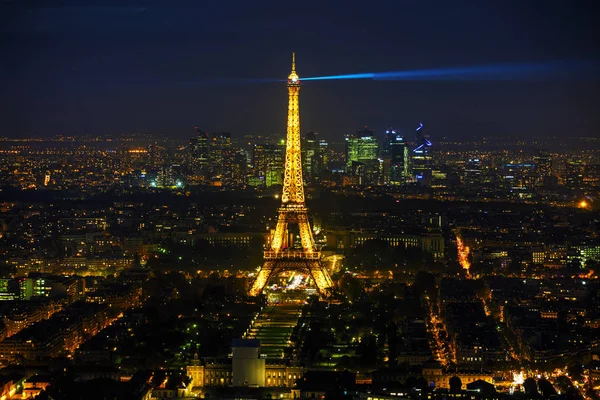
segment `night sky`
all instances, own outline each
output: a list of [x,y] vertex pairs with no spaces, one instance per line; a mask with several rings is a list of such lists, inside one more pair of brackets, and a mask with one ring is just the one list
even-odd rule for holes
[[[287,78],[292,51],[296,51],[299,77],[325,75],[524,62],[600,60],[600,2],[571,0],[387,1],[190,1],[152,2],[121,0],[117,2],[5,0],[0,4],[0,136],[95,134],[130,132],[156,132],[183,138],[192,136],[196,125],[207,131],[229,131],[236,135],[265,132],[285,133],[287,92],[284,83],[246,83],[227,79]],[[409,133],[423,120],[428,132],[455,138],[490,136],[600,136],[600,85],[598,77],[582,76],[575,72],[559,78],[510,81],[306,81],[301,91],[301,131],[315,130],[331,140],[367,124],[377,130],[393,127]]]

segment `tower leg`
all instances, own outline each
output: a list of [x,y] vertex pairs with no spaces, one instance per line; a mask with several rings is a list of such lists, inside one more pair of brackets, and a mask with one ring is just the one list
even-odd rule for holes
[[325,269],[324,271],[324,266],[319,263],[311,263],[309,267],[310,269],[310,273],[314,280],[318,290],[322,294],[326,294],[327,290],[333,286],[333,282],[330,277],[329,273]]
[[269,278],[273,271],[273,267],[274,263],[269,261],[265,262],[253,283],[251,288],[249,292],[249,296],[259,296],[267,283]]
[[314,250],[314,240],[312,235],[312,231],[309,224],[307,215],[302,215],[300,220],[298,221],[298,225],[301,242],[303,249],[311,254]]
[[273,251],[279,251],[283,247],[285,239],[288,224],[287,219],[287,215],[281,211],[279,214],[278,220],[275,231],[272,238],[271,247]]

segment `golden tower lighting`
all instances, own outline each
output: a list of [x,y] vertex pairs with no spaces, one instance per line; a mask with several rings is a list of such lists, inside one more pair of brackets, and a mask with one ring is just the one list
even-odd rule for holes
[[[270,277],[284,271],[295,271],[310,275],[313,279],[319,291],[324,294],[327,289],[333,286],[332,280],[320,261],[321,254],[316,248],[308,217],[308,211],[305,203],[304,188],[302,175],[299,100],[300,81],[295,68],[295,53],[292,55],[292,70],[287,80],[288,98],[287,137],[283,189],[281,197],[281,206],[278,211],[278,221],[271,242],[271,246],[264,254],[264,263],[249,291],[249,296],[257,296],[262,292]],[[289,224],[297,224],[299,233],[301,248],[288,248]]]

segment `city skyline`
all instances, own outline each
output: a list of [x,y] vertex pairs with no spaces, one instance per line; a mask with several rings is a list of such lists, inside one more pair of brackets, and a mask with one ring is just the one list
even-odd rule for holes
[[[541,5],[512,2],[492,5],[463,2],[451,4],[395,2],[383,2],[362,10],[324,5],[310,8],[310,3],[292,13],[268,5],[252,8],[235,3],[231,10],[214,4],[203,8],[186,2],[175,8],[153,2],[108,6],[55,4],[46,8],[15,4],[5,4],[2,50],[8,55],[3,79],[7,89],[0,98],[6,112],[2,115],[3,136],[109,134],[128,132],[153,132],[184,139],[195,125],[207,131],[229,131],[239,134],[255,132],[284,132],[285,109],[279,83],[254,80],[285,78],[287,54],[298,51],[298,62],[307,76],[475,66],[525,62],[596,61],[599,45],[593,40],[598,7],[592,2],[570,5],[558,1]],[[551,79],[507,81],[321,81],[304,83],[302,132],[317,131],[330,140],[365,125],[379,131],[392,127],[405,132],[422,120],[431,132],[458,139],[468,136],[572,136],[598,136],[598,81],[593,75],[579,76],[575,70]]]
[[[503,1],[498,3],[382,2],[360,8],[326,4],[186,3],[163,5],[157,1],[129,5],[51,3],[44,6],[4,2],[1,49],[5,50],[8,94],[0,93],[0,243],[0,400],[288,399],[399,400],[600,400],[600,142],[596,112],[595,7],[584,3]],[[8,132],[16,126],[43,133]],[[285,75],[277,72],[286,59]]]

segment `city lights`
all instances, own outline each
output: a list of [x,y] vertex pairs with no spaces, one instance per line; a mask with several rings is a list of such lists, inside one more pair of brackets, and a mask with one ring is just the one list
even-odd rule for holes
[[[591,84],[579,88],[573,79],[559,91],[542,91],[544,80],[563,79],[575,71],[583,82],[589,67],[580,62],[499,64],[475,67],[422,68],[429,58],[409,43],[380,58],[377,45],[364,52],[362,36],[406,26],[413,18],[398,19],[393,7],[376,17],[342,12],[339,23],[316,17],[301,24],[307,13],[276,7],[263,14],[252,7],[238,14],[226,10],[227,22],[210,12],[214,2],[196,19],[188,6],[177,19],[162,20],[172,7],[66,10],[84,24],[59,24],[65,35],[79,40],[45,48],[57,38],[43,17],[49,10],[36,10],[33,24],[19,25],[32,13],[15,14],[6,28],[14,42],[5,52],[15,67],[8,88],[20,88],[6,103],[7,122],[0,144],[0,368],[4,370],[0,398],[8,400],[40,397],[78,399],[85,393],[101,398],[154,399],[195,398],[346,398],[374,400],[509,400],[531,398],[597,399],[600,395],[600,296],[600,234],[596,203],[600,190],[600,144],[588,94]],[[306,35],[296,31],[299,47],[308,49],[306,71],[388,67],[404,61],[407,71],[298,77],[295,52],[287,79],[234,79],[217,77],[232,70],[259,74],[271,46],[264,27],[319,30]],[[439,60],[451,54],[458,66],[467,48],[471,59],[497,59],[499,53],[473,54],[477,48],[512,49],[502,40],[540,30],[539,18],[519,18],[531,25],[525,30],[508,23],[494,24],[489,18],[520,12],[492,12],[488,3],[484,19],[459,26],[513,27],[519,35],[461,33],[458,49],[450,40],[463,12],[452,12]],[[186,90],[145,87],[143,97],[128,90],[169,71]],[[179,55],[187,28],[170,35],[179,25],[200,29],[201,51],[195,55]],[[117,29],[121,50],[104,54],[108,28]],[[107,93],[105,71],[118,72],[121,61],[127,69]],[[569,53],[591,39],[552,30],[569,39]],[[91,38],[68,31],[90,25],[93,46],[79,47]],[[37,68],[38,61],[48,70],[29,77],[35,86],[19,80]],[[300,125],[300,88],[309,115]],[[164,38],[168,54],[150,44],[155,36]],[[349,51],[324,54],[344,42],[353,43]],[[573,10],[562,14],[587,33]],[[146,39],[130,52],[131,32]],[[274,82],[272,93],[265,85],[241,88],[247,82]],[[102,25],[95,17],[99,11],[116,17]],[[53,21],[64,22],[62,7],[54,8]],[[331,27],[350,30],[326,40]],[[365,19],[376,22],[377,29],[360,30]],[[189,90],[197,83],[218,84],[201,91]],[[285,14],[281,27],[272,24],[278,11]],[[34,131],[39,119],[49,124],[43,133]],[[26,26],[40,28],[17,41]],[[302,42],[315,37],[322,41],[317,47]],[[516,54],[543,54],[522,48]],[[428,30],[446,22],[438,17]],[[16,113],[20,126],[9,122]],[[150,21],[151,29],[137,29]]]
[[470,275],[470,270],[471,264],[468,258],[469,258],[470,248],[464,244],[463,240],[457,233],[456,239],[458,255],[458,260],[461,266],[465,271],[468,277]]

